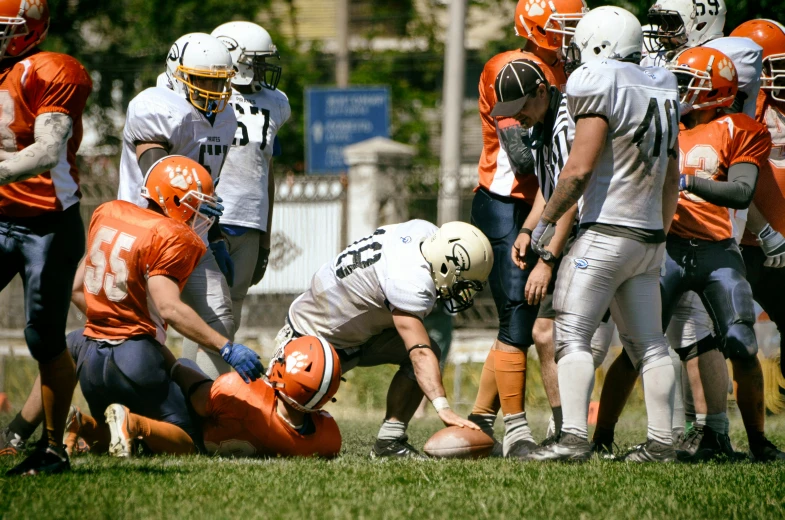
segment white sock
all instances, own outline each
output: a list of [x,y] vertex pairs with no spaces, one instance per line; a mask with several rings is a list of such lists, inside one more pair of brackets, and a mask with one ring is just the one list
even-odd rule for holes
[[382,425],[377,436],[378,440],[397,440],[406,437],[406,430],[407,424],[402,422],[385,420]]
[[643,366],[641,370],[643,382],[644,394],[648,420],[648,439],[652,439],[667,445],[672,445],[673,441],[672,427],[675,386],[675,375],[670,357],[664,356]]
[[729,430],[729,421],[726,412],[721,412],[716,414],[710,414],[705,416],[705,424],[715,432],[721,434],[727,435]]
[[588,441],[588,426],[587,422],[590,397],[593,388],[595,375],[594,362],[590,352],[573,352],[560,359],[557,366],[559,387],[563,417],[562,431],[573,434]]
[[522,413],[507,415],[503,417],[505,428],[505,433],[503,441],[503,452],[505,457],[514,443],[523,440],[535,442],[526,417],[526,412],[520,412]]

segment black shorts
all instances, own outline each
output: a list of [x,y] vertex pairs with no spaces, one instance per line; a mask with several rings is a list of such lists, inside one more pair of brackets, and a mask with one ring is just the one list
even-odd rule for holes
[[84,328],[70,333],[67,338],[68,349],[76,364],[78,381],[93,417],[101,418],[108,406],[115,403],[128,407],[131,412],[148,418],[173,424],[181,428],[200,446],[201,438],[196,427],[197,421],[180,388],[170,379],[161,350],[162,346],[152,337],[140,336],[129,339],[118,345],[113,345],[83,336]]
[[0,291],[17,275],[21,275],[24,285],[26,325],[25,338],[32,355],[39,362],[46,363],[60,355],[66,348],[65,331],[75,273],[85,250],[84,228],[77,203],[62,212],[52,212],[37,217],[23,218],[0,217]]
[[[489,277],[489,286],[495,302],[499,318],[498,340],[506,344],[521,348],[525,348],[532,344],[532,328],[537,317],[538,305],[527,305],[524,294],[525,288],[531,269],[521,270],[513,263],[511,253],[513,245],[525,220],[532,207],[522,200],[498,196],[480,188],[475,194],[472,205],[471,222],[487,236],[492,246],[494,255],[494,264]],[[527,264],[533,267],[537,258],[535,253],[532,259],[528,259]]]

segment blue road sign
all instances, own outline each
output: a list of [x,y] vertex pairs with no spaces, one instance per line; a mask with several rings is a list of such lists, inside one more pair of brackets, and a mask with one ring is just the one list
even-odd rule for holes
[[306,88],[305,144],[306,148],[306,173],[317,174],[336,173],[348,170],[343,159],[343,147],[377,136],[389,137],[389,87],[353,87],[344,89],[338,88]]

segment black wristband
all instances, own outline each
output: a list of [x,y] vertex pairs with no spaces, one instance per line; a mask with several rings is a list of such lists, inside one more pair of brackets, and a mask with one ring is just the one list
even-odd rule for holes
[[519,234],[525,234],[530,236],[531,237],[533,231],[531,229],[524,227],[523,226],[519,232]]

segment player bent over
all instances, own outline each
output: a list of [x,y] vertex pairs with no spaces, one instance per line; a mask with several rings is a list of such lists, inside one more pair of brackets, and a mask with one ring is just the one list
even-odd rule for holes
[[[154,451],[171,451],[171,446],[198,437],[181,390],[168,376],[175,359],[165,344],[167,324],[182,334],[218,352],[248,382],[261,376],[262,368],[257,355],[245,346],[233,343],[209,327],[180,297],[180,291],[207,248],[198,235],[213,223],[199,211],[202,204],[217,205],[212,180],[206,169],[186,157],[169,156],[154,163],[144,180],[142,194],[150,203],[146,209],[124,201],[114,201],[103,204],[94,213],[89,230],[87,255],[80,265],[74,285],[73,301],[87,317],[85,328],[68,335],[68,349],[76,361],[79,381],[93,417],[105,411],[110,424],[119,410],[109,406],[117,402],[135,413],[154,419],[148,425],[169,441],[148,446]],[[110,453],[122,453],[123,446],[109,445]],[[101,444],[108,445],[106,429],[101,432]]]
[[461,418],[450,409],[441,380],[438,346],[432,343],[422,322],[440,298],[447,310],[456,313],[472,306],[474,293],[482,289],[493,264],[493,252],[487,239],[476,227],[460,222],[449,222],[440,228],[420,219],[379,228],[372,235],[352,243],[332,261],[323,265],[313,277],[309,290],[298,297],[289,308],[287,323],[278,334],[279,350],[293,337],[312,335],[323,337],[337,350],[343,373],[357,367],[391,364],[400,366],[388,389],[386,415],[370,457],[421,457],[407,441],[406,428],[424,395],[430,400],[445,424],[479,429],[474,423]]
[[25,339],[32,356],[38,363],[40,378],[33,391],[37,399],[36,412],[26,407],[0,434],[0,454],[17,455],[40,421],[45,423],[42,441],[33,454],[9,471],[8,475],[57,473],[71,469],[61,441],[75,382],[74,364],[66,352],[65,329],[69,305],[69,292],[79,260],[84,252],[84,229],[79,210],[80,193],[76,156],[82,137],[82,114],[92,87],[90,76],[78,61],[67,55],[39,50],[37,46],[45,39],[49,26],[49,11],[46,1],[0,0],[2,31],[0,35],[0,102],[2,106],[0,140],[0,291],[19,273],[24,285],[26,326]]
[[566,460],[586,461],[591,455],[587,421],[589,400],[595,373],[590,342],[609,305],[624,346],[643,374],[648,421],[648,441],[626,458],[632,461],[675,461],[671,429],[675,376],[661,328],[661,309],[658,283],[666,233],[675,210],[678,187],[677,142],[678,90],[675,77],[664,69],[639,67],[643,41],[640,23],[629,11],[614,7],[602,7],[588,12],[577,25],[568,56],[582,63],[567,82],[567,104],[571,121],[572,149],[554,191],[531,238],[531,247],[542,256],[558,219],[581,198],[579,237],[560,266],[554,294],[556,355],[564,423],[559,442],[533,452],[528,458],[541,461]]

